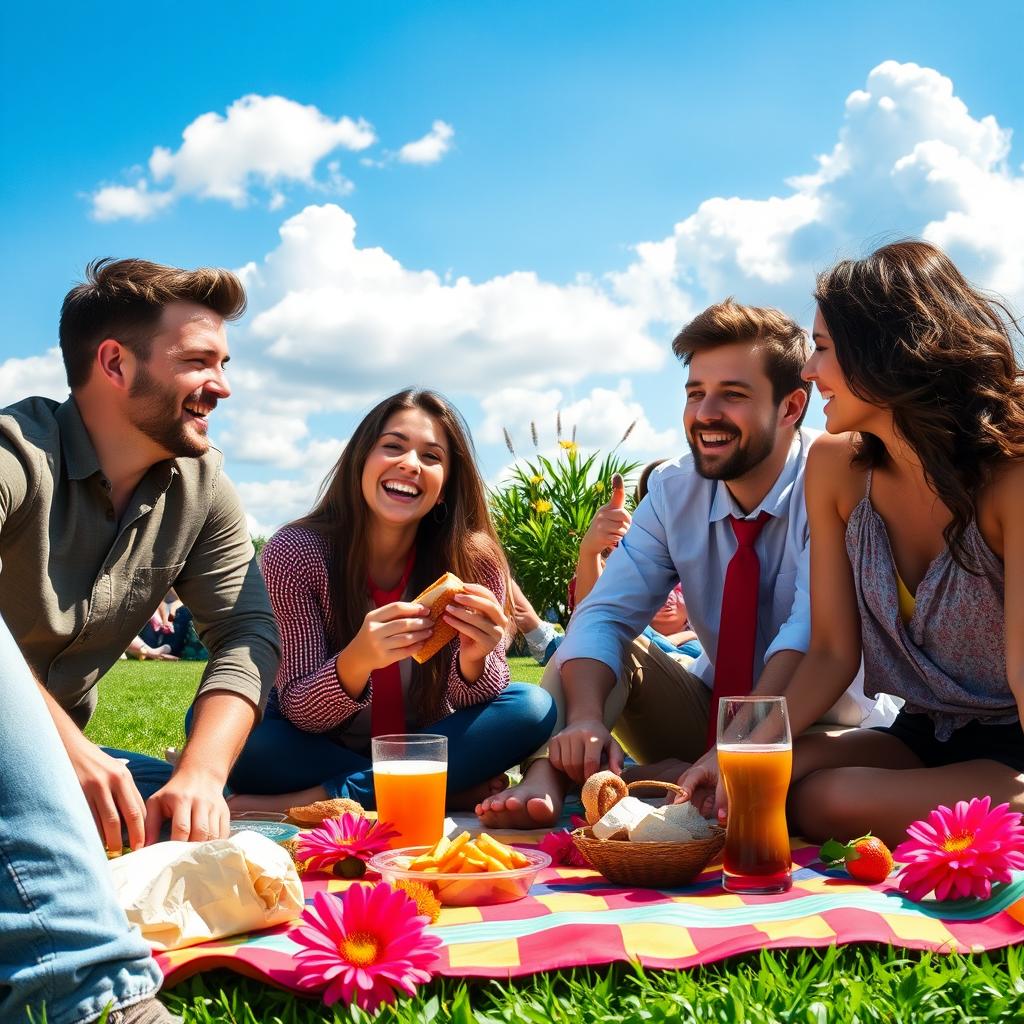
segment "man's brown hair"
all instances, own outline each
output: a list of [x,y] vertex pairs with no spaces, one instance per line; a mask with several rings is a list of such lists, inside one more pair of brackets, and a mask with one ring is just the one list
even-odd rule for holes
[[106,259],[92,261],[86,268],[86,281],[69,290],[62,305],[59,333],[60,346],[70,389],[81,387],[87,382],[99,344],[108,337],[117,340],[142,360],[148,359],[153,335],[166,306],[177,301],[192,302],[206,307],[227,320],[237,319],[245,312],[246,302],[244,287],[238,277],[230,271],[218,268],[180,269],[137,259]]
[[[777,309],[741,305],[730,298],[709,307],[683,327],[672,343],[673,353],[688,367],[695,353],[728,344],[742,342],[754,344],[762,351],[765,372],[772,385],[774,402],[779,405],[793,390],[803,390],[810,398],[811,384],[801,378],[801,372],[810,352],[806,332],[795,322]],[[806,413],[806,407],[795,427],[800,426]]]

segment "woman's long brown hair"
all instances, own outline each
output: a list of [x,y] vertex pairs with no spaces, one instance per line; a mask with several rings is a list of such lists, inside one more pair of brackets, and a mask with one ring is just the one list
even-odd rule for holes
[[[362,474],[368,456],[394,413],[417,408],[442,425],[448,441],[449,463],[443,490],[444,505],[421,519],[415,541],[415,561],[408,589],[415,596],[448,570],[468,582],[477,582],[485,564],[504,577],[506,610],[511,610],[507,561],[490,519],[485,486],[478,470],[471,435],[461,415],[442,395],[428,390],[406,389],[381,401],[361,420],[324,483],[318,501],[309,514],[290,524],[315,531],[327,539],[331,554],[330,586],[334,621],[328,625],[335,649],[340,650],[355,637],[372,605],[367,585],[370,514],[362,493]],[[441,705],[448,672],[447,658],[435,657],[422,666],[413,662],[413,685],[420,725]]]
[[[896,430],[920,458],[928,483],[953,515],[943,534],[953,557],[965,570],[978,571],[964,546],[964,533],[976,513],[977,496],[1001,462],[1024,458],[1024,373],[1014,351],[1013,338],[1020,328],[1006,306],[973,288],[941,249],[925,242],[909,240],[886,245],[862,260],[845,260],[818,276],[815,299],[833,340],[837,358],[850,390],[862,400],[891,411]],[[858,443],[853,463],[866,468],[884,463],[888,453],[879,437],[864,432]]]

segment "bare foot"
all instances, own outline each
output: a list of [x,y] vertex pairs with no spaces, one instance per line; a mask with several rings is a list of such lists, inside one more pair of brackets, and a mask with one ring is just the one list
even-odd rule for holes
[[507,789],[509,784],[508,776],[503,773],[477,785],[466,789],[447,798],[447,804],[450,810],[465,811],[472,810],[481,802]]
[[557,821],[561,813],[568,781],[564,775],[553,768],[547,758],[540,758],[531,764],[521,783],[498,794],[482,800],[475,810],[482,823],[490,827],[529,829],[551,826]]

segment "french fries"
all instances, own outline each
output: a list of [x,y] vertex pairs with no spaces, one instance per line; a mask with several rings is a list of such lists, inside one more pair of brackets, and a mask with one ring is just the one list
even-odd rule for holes
[[513,847],[506,846],[484,832],[473,840],[465,830],[453,840],[443,836],[430,851],[411,860],[408,869],[422,872],[444,874],[453,873],[462,874],[485,873],[511,870],[529,866],[530,860]]

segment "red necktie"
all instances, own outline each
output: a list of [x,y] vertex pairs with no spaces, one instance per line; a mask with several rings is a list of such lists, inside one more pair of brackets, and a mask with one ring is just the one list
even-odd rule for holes
[[[407,729],[402,688],[400,662],[372,671],[371,733],[372,737],[405,733]],[[367,580],[369,592],[375,607],[379,608],[384,605],[401,600],[409,580],[413,566],[415,549],[410,553],[402,578],[395,588],[386,591],[379,589],[372,579]]]
[[756,520],[738,519],[730,515],[730,522],[739,546],[727,566],[724,584],[707,737],[708,749],[715,744],[719,701],[723,697],[746,695],[752,690],[758,612],[760,565],[754,544],[764,524],[771,516],[763,510]]

